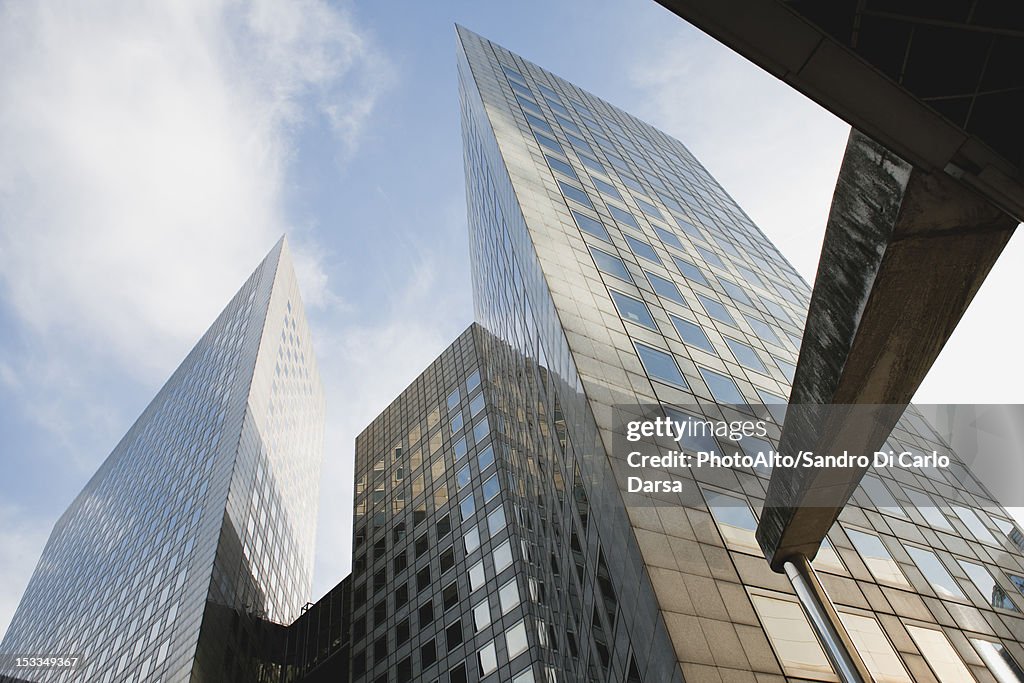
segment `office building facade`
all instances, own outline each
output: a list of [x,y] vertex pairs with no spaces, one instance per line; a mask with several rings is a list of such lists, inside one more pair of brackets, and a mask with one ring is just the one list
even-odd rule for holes
[[[283,238],[253,273],[55,525],[0,649],[4,656],[2,675],[24,680],[92,683],[255,680],[262,675],[264,651],[276,646],[279,630],[296,619],[309,599],[324,419],[322,388],[287,244]],[[17,667],[19,657],[75,657],[75,666]]]

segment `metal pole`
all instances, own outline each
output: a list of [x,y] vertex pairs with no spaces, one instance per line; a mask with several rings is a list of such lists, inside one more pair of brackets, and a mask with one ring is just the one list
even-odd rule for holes
[[784,569],[807,616],[828,658],[842,683],[872,683],[873,679],[841,621],[838,614],[824,590],[806,556],[797,555],[784,562]]

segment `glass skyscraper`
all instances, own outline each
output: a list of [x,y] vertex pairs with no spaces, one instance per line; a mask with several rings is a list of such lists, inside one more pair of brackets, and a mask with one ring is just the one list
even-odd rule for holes
[[[77,548],[70,519],[105,512],[92,501],[93,482],[56,529],[3,651],[81,650],[96,660],[90,677],[52,680],[352,681],[371,683],[574,682],[650,683],[837,681],[788,580],[770,570],[754,536],[771,470],[741,468],[694,469],[670,475],[680,483],[680,492],[640,495],[625,492],[621,416],[654,409],[676,420],[766,415],[770,433],[740,445],[757,451],[776,445],[804,330],[810,287],[682,144],[630,115],[461,27],[456,31],[475,322],[359,435],[355,445],[353,573],[319,601],[297,612],[307,586],[315,458],[301,444],[319,440],[321,405],[297,295],[277,293],[258,271],[207,336],[234,329],[234,311],[251,306],[264,333],[250,389],[171,402],[164,420],[143,418],[169,444],[222,431],[236,436],[220,460],[188,470],[162,497],[141,485],[124,494],[135,503],[116,517],[135,535],[88,531],[87,539],[122,543],[126,550],[86,560],[72,570],[60,548]],[[1024,659],[1024,545],[1020,530],[966,469],[870,472],[839,518],[813,563],[851,638],[877,682],[1019,683]],[[930,452],[947,450],[937,435],[912,407],[887,441],[888,449]],[[166,612],[184,542],[207,572],[181,579],[191,596],[189,616]],[[179,418],[186,411],[234,405],[234,422],[203,429]],[[50,627],[37,611],[50,594],[74,598],[62,627]],[[205,371],[176,396],[228,390],[224,371]],[[118,501],[134,469],[108,465],[96,476]],[[211,501],[153,527],[150,499],[174,515],[176,500]],[[105,562],[141,576],[127,583],[103,578]],[[169,463],[202,448],[176,445]],[[729,448],[709,437],[686,448]],[[193,356],[222,348],[204,337]],[[256,359],[257,347],[236,342],[243,357]],[[142,438],[133,429],[115,455]],[[173,639],[176,656],[166,655],[163,638]]]
[[[283,237],[249,278],[57,522],[1,646],[5,675],[24,680],[86,683],[256,680],[261,673],[260,655],[278,639],[278,630],[298,617],[310,594],[324,416],[322,388],[287,244]],[[80,657],[76,667],[18,668],[16,657]]]

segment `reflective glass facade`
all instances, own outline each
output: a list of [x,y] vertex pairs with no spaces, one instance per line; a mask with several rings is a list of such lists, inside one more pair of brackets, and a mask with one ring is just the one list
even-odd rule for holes
[[[683,144],[588,93],[463,28],[458,30],[459,75],[476,315],[492,348],[492,382],[537,382],[537,392],[509,402],[531,429],[551,424],[558,437],[528,453],[521,486],[528,502],[516,519],[534,521],[523,541],[530,554],[523,570],[546,589],[526,617],[550,632],[531,642],[537,680],[666,681],[836,680],[784,577],[770,571],[753,538],[771,470],[724,469],[682,472],[685,492],[638,503],[620,492],[625,466],[613,449],[616,406],[663,405],[718,418],[727,404],[746,404],[780,417],[796,365],[810,288]],[[968,471],[955,465],[946,472],[875,471],[855,494],[814,562],[823,582],[877,680],[963,680],[992,681],[995,656],[1011,671],[1024,659],[1020,584],[1020,531]],[[898,452],[948,449],[911,407],[885,446]],[[771,425],[767,441],[777,445],[781,424]]]
[[281,627],[293,621],[309,598],[324,417],[322,390],[287,243],[282,239],[237,293],[56,524],[0,649],[6,655],[79,655],[83,663],[75,669],[0,671],[26,680],[92,683],[255,680],[266,673],[259,661]]

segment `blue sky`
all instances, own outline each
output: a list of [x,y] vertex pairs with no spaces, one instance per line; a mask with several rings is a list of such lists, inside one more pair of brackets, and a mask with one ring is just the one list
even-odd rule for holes
[[[848,131],[848,126],[649,1],[379,2],[352,3],[200,0],[155,4],[102,0],[84,9],[49,0],[0,4],[0,211],[0,614],[0,633],[4,631],[53,523],[260,259],[284,231],[291,237],[327,394],[328,421],[314,598],[348,573],[353,439],[472,319],[456,78],[454,22],[462,24],[674,135],[686,143],[809,280],[813,277],[831,194]],[[1013,350],[1014,331],[1006,328],[1002,293],[1020,286],[1016,268],[1024,259],[1015,239],[918,396],[928,402],[1013,402],[1019,400],[1020,368],[998,366]]]

